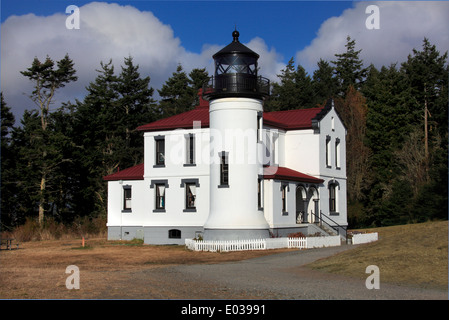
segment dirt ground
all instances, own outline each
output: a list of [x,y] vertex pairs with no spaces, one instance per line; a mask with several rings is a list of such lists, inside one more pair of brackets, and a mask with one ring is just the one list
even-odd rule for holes
[[[89,239],[82,248],[80,240],[70,240],[25,242],[17,249],[0,251],[0,299],[188,299],[193,297],[197,299],[244,299],[261,298],[249,292],[236,292],[224,287],[211,287],[185,279],[181,282],[170,281],[170,274],[161,271],[165,266],[188,264],[208,264],[242,260],[287,251],[287,249],[222,253],[198,252],[189,251],[183,246],[162,246],[134,245],[130,243],[106,241],[105,239]],[[66,279],[73,274],[65,269],[71,265],[79,267],[80,281],[80,290],[66,288]]]

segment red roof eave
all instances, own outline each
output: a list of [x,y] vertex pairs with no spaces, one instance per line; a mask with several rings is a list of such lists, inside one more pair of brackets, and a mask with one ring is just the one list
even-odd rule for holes
[[280,167],[270,166],[264,168],[264,179],[269,179],[284,180],[302,182],[318,184],[323,184],[324,180],[284,167]]
[[131,180],[143,180],[144,178],[144,165],[143,163],[133,167],[108,175],[104,177],[103,176],[103,180],[108,181]]

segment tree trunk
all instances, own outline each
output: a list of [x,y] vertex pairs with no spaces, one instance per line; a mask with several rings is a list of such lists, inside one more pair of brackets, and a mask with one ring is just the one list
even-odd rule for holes
[[44,193],[46,185],[46,176],[44,173],[41,179],[40,188],[39,208],[39,212],[38,221],[40,226],[44,225],[43,224],[44,216],[44,206],[45,200]]

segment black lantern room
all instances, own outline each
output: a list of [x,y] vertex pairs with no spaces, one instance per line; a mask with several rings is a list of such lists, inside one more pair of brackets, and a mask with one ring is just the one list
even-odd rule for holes
[[232,32],[233,40],[229,45],[213,55],[215,66],[215,74],[203,88],[203,97],[208,100],[225,97],[245,97],[263,99],[269,95],[269,80],[265,78],[258,76],[258,62],[259,55],[239,42],[239,32],[236,30]]

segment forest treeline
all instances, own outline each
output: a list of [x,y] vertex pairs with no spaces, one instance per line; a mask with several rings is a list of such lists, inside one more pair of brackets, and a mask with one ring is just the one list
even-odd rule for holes
[[[125,58],[117,73],[112,62],[101,62],[95,80],[87,86],[85,98],[53,107],[55,93],[70,82],[77,81],[75,62],[68,55],[56,62],[47,56],[43,62],[36,58],[21,74],[33,83],[33,91],[28,93],[37,108],[25,111],[19,126],[6,100],[1,95],[1,225],[7,229],[23,224],[27,218],[34,218],[41,224],[48,218],[64,223],[71,223],[78,218],[105,218],[107,214],[107,184],[101,178],[114,172],[143,162],[143,135],[136,130],[137,126],[193,109],[198,103],[198,90],[209,76],[205,68],[197,68],[187,74],[180,64],[159,91],[159,101],[155,100],[149,76],[142,76],[130,56]],[[333,97],[335,106],[347,129],[348,218],[350,227],[381,226],[447,218],[448,206],[448,74],[447,52],[442,54],[425,38],[421,48],[414,48],[403,64],[393,63],[379,69],[371,65],[365,68],[355,41],[348,36],[345,52],[336,55],[333,61],[319,60],[315,71],[310,75],[292,58],[272,85],[271,96],[264,104],[265,111],[284,110],[322,106]]]

